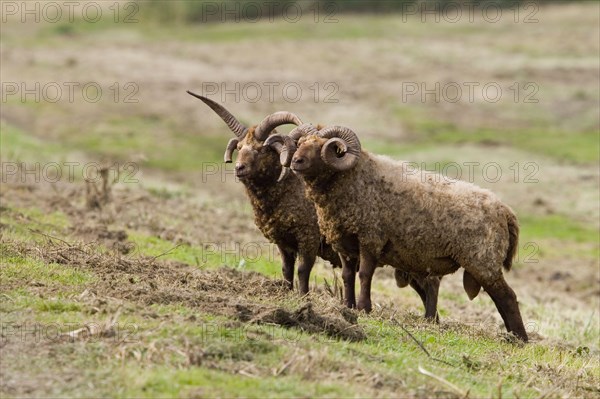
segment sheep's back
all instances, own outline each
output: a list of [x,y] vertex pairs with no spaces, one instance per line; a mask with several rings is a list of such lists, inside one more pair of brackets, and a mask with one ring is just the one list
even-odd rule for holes
[[[327,190],[320,191],[309,188],[309,194],[317,205],[318,220],[321,231],[336,250],[348,255],[343,246],[344,238],[355,235],[363,247],[378,255],[389,253],[389,264],[396,256],[401,264],[426,265],[428,260],[442,259],[451,266],[453,262],[479,261],[483,262],[504,259],[508,246],[507,216],[513,212],[491,192],[466,182],[447,179],[437,180],[421,172],[413,173],[406,162],[397,161],[363,152],[355,168],[338,174]],[[449,265],[436,265],[441,268]]]

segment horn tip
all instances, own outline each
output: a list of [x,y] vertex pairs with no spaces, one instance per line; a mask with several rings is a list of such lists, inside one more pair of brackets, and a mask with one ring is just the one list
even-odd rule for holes
[[203,99],[203,96],[201,96],[189,90],[186,90],[186,92],[190,95],[199,99]]

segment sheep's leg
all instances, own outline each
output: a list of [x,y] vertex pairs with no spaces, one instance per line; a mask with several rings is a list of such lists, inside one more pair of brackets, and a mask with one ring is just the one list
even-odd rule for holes
[[421,299],[426,310],[426,318],[427,316],[427,295],[423,286],[421,286],[420,282],[413,278],[409,278],[408,280],[411,287],[417,292]]
[[439,316],[437,310],[438,294],[440,283],[440,279],[436,277],[428,277],[423,279],[419,279],[418,283],[422,288],[424,292],[424,296],[425,297],[421,296],[425,307],[425,318],[434,322],[439,323]]
[[344,302],[347,307],[352,308],[356,308],[355,286],[356,272],[356,268],[357,260],[355,259],[346,260],[341,255],[340,258],[342,265],[342,277],[344,285]]
[[372,255],[368,253],[361,248],[360,253],[359,274],[360,284],[361,288],[357,308],[359,310],[363,310],[368,313],[372,310],[371,295],[371,287],[372,279],[377,263],[377,259]]
[[516,294],[505,281],[503,275],[493,284],[481,284],[489,295],[490,295],[503,319],[508,332],[512,332],[516,336],[527,343],[528,339],[519,309]]
[[442,279],[435,277],[431,277],[426,279],[426,283],[425,287],[427,294],[426,312],[425,317],[433,320],[437,323],[439,323],[439,314],[437,310],[438,298],[439,287]]
[[296,254],[291,251],[287,251],[278,245],[278,247],[282,260],[282,271],[286,284],[290,290],[293,289],[294,269]]
[[309,284],[310,274],[315,262],[316,254],[300,254],[300,260],[298,268],[298,272],[299,286],[300,292],[304,295],[308,293],[309,289]]

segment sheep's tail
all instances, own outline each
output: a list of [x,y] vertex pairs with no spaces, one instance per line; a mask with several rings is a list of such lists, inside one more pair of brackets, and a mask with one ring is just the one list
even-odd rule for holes
[[507,252],[506,257],[503,263],[504,269],[508,271],[511,269],[513,259],[517,251],[518,245],[519,230],[519,226],[517,218],[513,211],[508,207],[507,218],[509,238],[509,246]]

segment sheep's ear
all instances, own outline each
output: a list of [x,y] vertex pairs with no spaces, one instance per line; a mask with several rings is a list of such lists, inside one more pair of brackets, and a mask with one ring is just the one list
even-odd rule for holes
[[481,289],[480,283],[476,281],[474,277],[469,273],[465,270],[463,277],[463,286],[470,300],[473,300],[479,293]]

